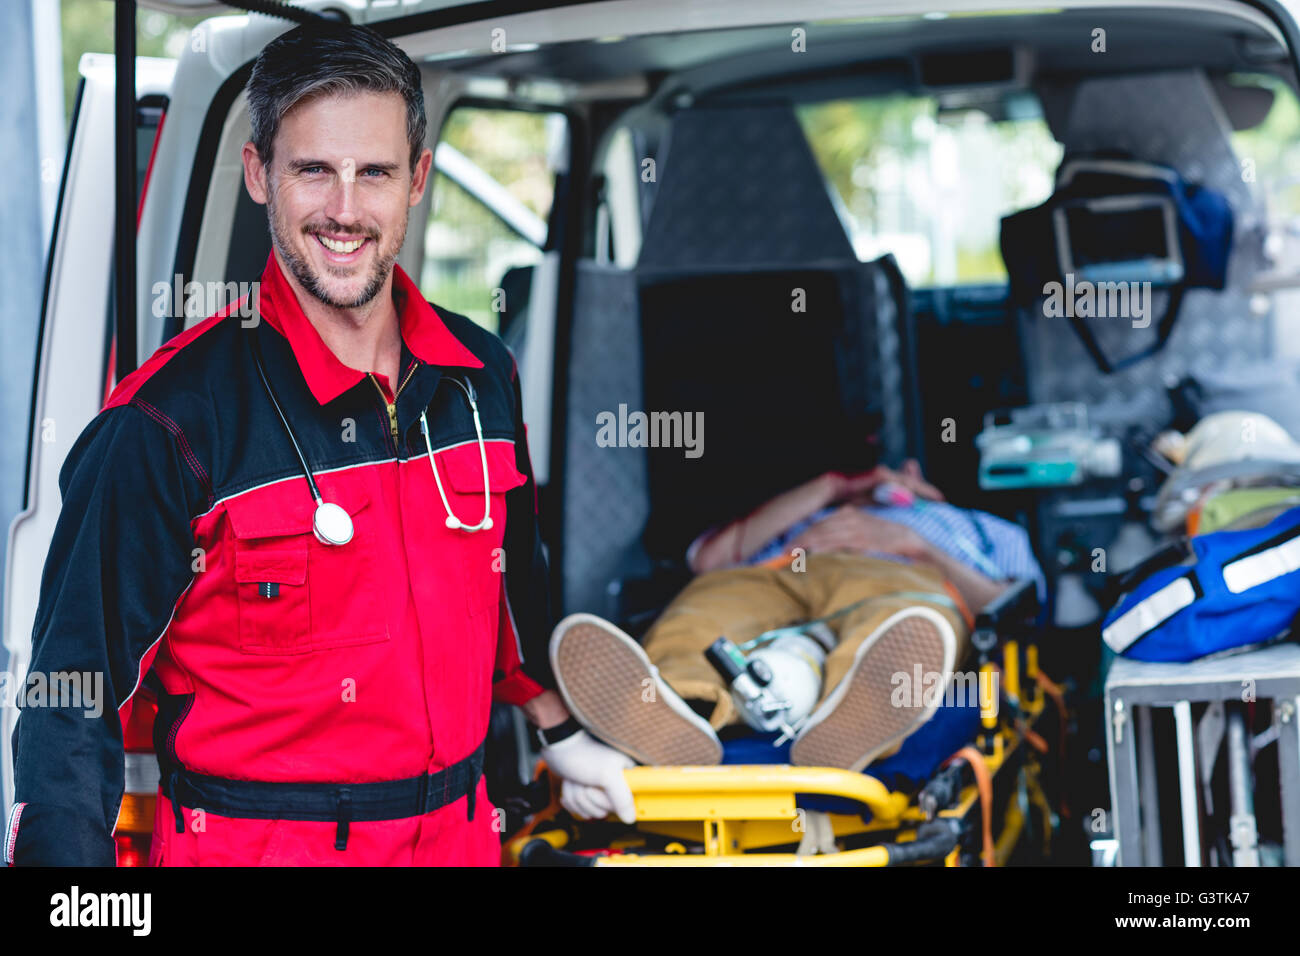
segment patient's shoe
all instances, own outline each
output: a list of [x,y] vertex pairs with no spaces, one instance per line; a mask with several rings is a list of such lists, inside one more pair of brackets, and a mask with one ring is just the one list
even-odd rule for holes
[[550,644],[550,659],[560,693],[574,718],[590,733],[645,765],[714,765],[722,760],[722,744],[709,723],[697,714],[667,685],[637,642],[609,622],[590,614],[580,613],[566,616],[554,629]]
[[[946,688],[954,666],[956,639],[950,624],[939,612],[927,607],[911,607],[891,615],[859,646],[850,669],[824,702],[812,713],[791,746],[791,764],[844,768],[858,773],[884,751],[902,740],[931,717],[941,700],[923,700],[922,706],[895,706],[892,699],[897,685],[893,676],[902,672],[911,680],[918,662],[924,675],[942,674],[941,688]],[[926,694],[925,698],[941,698],[943,694]]]

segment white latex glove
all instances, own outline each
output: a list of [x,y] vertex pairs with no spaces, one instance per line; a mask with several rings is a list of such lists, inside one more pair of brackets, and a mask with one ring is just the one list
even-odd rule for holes
[[561,804],[568,811],[581,818],[600,819],[613,812],[627,825],[635,822],[635,801],[623,775],[623,770],[636,765],[630,757],[598,741],[585,731],[579,731],[566,739],[543,748],[540,755],[550,770],[561,778]]

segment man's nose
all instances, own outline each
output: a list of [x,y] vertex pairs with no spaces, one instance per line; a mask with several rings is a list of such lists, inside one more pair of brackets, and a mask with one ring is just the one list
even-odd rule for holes
[[359,221],[359,212],[357,204],[355,167],[345,162],[335,180],[325,211],[327,216],[342,225],[351,225]]

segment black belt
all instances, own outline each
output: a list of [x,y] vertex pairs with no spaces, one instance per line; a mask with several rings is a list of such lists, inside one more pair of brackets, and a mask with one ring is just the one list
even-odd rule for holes
[[323,783],[286,783],[237,780],[199,774],[165,762],[162,767],[163,791],[172,804],[178,834],[184,832],[183,806],[231,818],[307,820],[337,823],[335,849],[346,850],[350,821],[392,820],[424,815],[467,796],[468,820],[474,819],[477,782],[482,775],[486,740],[472,754],[438,772],[399,780],[345,784]]

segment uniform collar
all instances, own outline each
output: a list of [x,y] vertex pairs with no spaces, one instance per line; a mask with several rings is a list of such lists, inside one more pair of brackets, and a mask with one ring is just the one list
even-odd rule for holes
[[[259,311],[274,329],[286,338],[311,392],[322,406],[365,379],[367,373],[344,365],[329,348],[306,316],[272,251],[261,279]],[[484,364],[451,333],[414,283],[400,266],[394,265],[392,295],[398,311],[401,339],[416,358],[429,365],[481,368]]]

